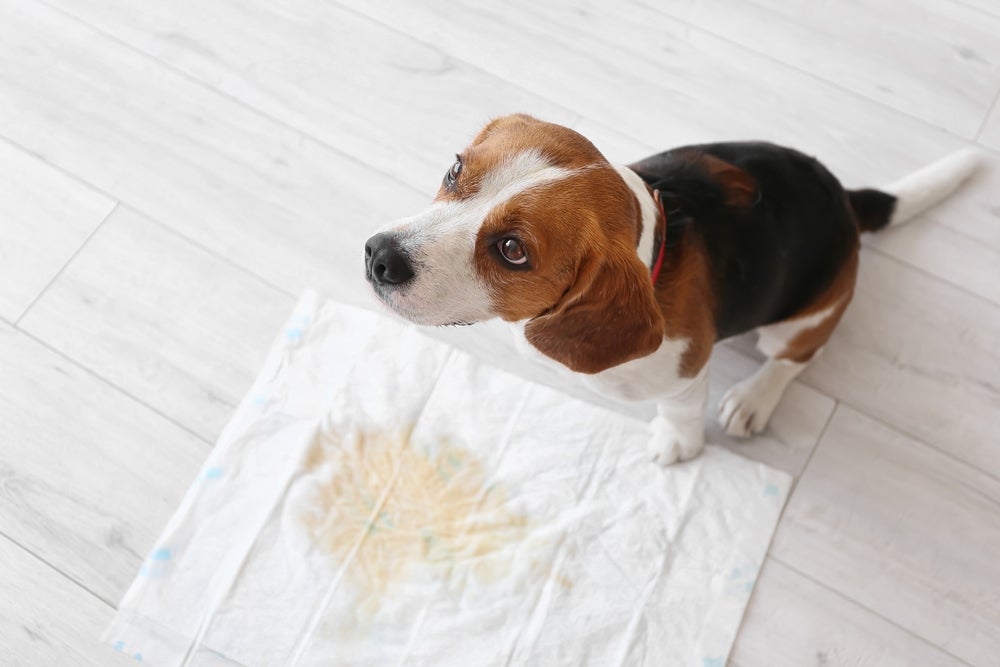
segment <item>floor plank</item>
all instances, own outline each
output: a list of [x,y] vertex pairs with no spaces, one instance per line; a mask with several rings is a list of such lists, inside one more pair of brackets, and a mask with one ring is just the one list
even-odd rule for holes
[[87,253],[76,258],[23,320],[21,327],[213,442],[252,382],[279,328],[294,308],[295,300],[202,250],[126,207],[119,208],[92,239]]
[[67,172],[80,175],[89,184],[238,263],[294,294],[311,285],[356,304],[371,303],[360,268],[364,241],[379,225],[428,203],[431,194],[419,194],[387,176],[217,93],[52,9],[33,2],[0,0],[0,46],[11,56],[0,59],[0,133]]
[[127,0],[49,0],[54,5],[142,51],[243,102],[332,145],[363,162],[374,165],[385,175],[432,195],[454,154],[492,116],[515,112],[533,113],[570,125],[577,115],[439,50],[341,6],[321,0],[305,0],[277,5],[259,0],[195,0],[139,6]]
[[645,3],[665,13],[898,110],[947,129],[967,138],[973,139],[1000,85],[1000,18],[947,0],[918,0],[907,3],[904,12],[894,0],[882,0],[827,3],[790,3],[777,0],[756,0],[751,3],[699,2],[695,0],[674,0],[664,3]]
[[729,661],[730,667],[772,667],[776,665],[829,667],[847,665],[854,667],[956,667],[965,663],[881,618],[876,614],[815,583],[782,563],[769,559],[762,570]]
[[0,535],[0,616],[0,644],[3,648],[2,664],[9,667],[34,667],[40,665],[63,665],[105,667],[136,664],[135,657],[99,643],[98,638],[113,614],[113,609],[6,538]]
[[892,228],[864,237],[864,243],[892,257],[900,259],[910,266],[938,277],[956,287],[981,297],[1000,306],[1000,282],[997,271],[1000,266],[1000,252],[984,245],[982,241],[952,228],[944,220],[951,220],[961,224],[969,219],[951,215],[947,202],[940,210],[899,227]]
[[995,17],[1000,17],[1000,6],[999,6],[991,0],[959,0],[960,3],[968,7],[976,9],[985,14],[988,14]]
[[992,111],[986,120],[979,138],[980,142],[985,145],[996,151],[1000,151],[1000,103],[995,102]]
[[166,520],[170,516],[208,450],[206,444],[20,332],[0,326],[0,430],[0,531],[109,602],[118,602]]
[[956,137],[905,114],[884,107],[701,30],[667,20],[660,13],[631,1],[624,12],[620,4],[580,6],[567,0],[545,3],[517,0],[515,11],[489,5],[470,6],[437,0],[400,6],[386,1],[339,0],[346,5],[415,36],[607,126],[660,149],[682,144],[733,139],[763,139],[789,144],[819,157],[850,183],[880,182],[898,177],[964,144]]
[[841,405],[788,504],[771,551],[779,560],[849,597],[973,665],[994,665],[1000,644],[1000,559],[1000,481]]
[[11,322],[16,321],[113,208],[114,201],[88,188],[54,169],[35,157],[5,142],[0,141],[0,219],[0,316]]
[[822,353],[801,376],[806,384],[893,425],[901,430],[995,476],[1000,478],[1000,435],[996,429],[1000,405],[1000,308],[875,252],[862,251],[857,290],[848,311]]

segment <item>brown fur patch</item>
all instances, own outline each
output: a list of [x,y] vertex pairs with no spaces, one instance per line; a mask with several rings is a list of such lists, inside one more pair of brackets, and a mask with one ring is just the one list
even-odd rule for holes
[[569,169],[580,168],[594,164],[607,164],[602,155],[592,143],[580,134],[566,127],[540,121],[524,114],[516,114],[495,119],[479,132],[468,147],[461,153],[462,171],[454,186],[450,188],[443,183],[434,201],[452,201],[466,199],[478,193],[484,176],[496,169],[506,160],[528,150],[538,151],[551,166]]
[[723,190],[725,194],[725,205],[731,208],[740,209],[749,208],[755,204],[758,198],[757,186],[754,178],[747,172],[725,161],[710,155],[702,153],[697,156],[696,161]]
[[660,276],[655,287],[656,301],[666,321],[665,335],[673,339],[687,339],[689,344],[681,360],[679,371],[680,377],[695,377],[708,361],[716,338],[715,322],[712,315],[715,305],[715,296],[712,287],[711,264],[705,248],[693,232],[685,232],[676,246],[668,250]]
[[[562,180],[546,183],[525,191],[492,210],[479,230],[474,258],[480,273],[494,292],[494,310],[505,320],[512,321],[535,317],[549,311],[577,280],[583,267],[596,256],[607,253],[620,245],[635,256],[635,240],[639,208],[634,196],[612,168],[608,166],[585,170]],[[520,238],[528,251],[530,271],[510,267],[494,253],[494,244],[502,238],[511,234]]]
[[784,322],[791,322],[835,307],[833,311],[822,321],[814,327],[800,332],[787,342],[783,350],[774,357],[778,359],[786,359],[801,363],[805,363],[811,360],[818,350],[824,346],[844,313],[852,298],[858,269],[858,250],[856,246],[829,287],[804,309]]

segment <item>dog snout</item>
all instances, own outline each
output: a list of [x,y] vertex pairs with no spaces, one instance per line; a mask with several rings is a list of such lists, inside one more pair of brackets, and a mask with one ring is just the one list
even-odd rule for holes
[[375,285],[386,286],[396,286],[404,284],[414,276],[414,271],[408,257],[400,247],[396,236],[390,233],[380,233],[371,237],[365,244],[366,268],[366,278]]

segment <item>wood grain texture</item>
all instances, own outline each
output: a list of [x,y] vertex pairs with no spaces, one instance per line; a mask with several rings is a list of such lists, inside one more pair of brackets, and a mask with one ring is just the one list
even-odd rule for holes
[[303,0],[277,5],[259,0],[184,0],[180,2],[137,5],[127,0],[55,0],[52,4],[210,86],[335,147],[382,172],[381,179],[406,183],[431,196],[453,157],[490,118],[505,113],[528,112],[565,124],[573,124],[578,115],[487,73],[430,44],[423,43],[339,5],[321,0]]
[[981,143],[996,151],[1000,151],[1000,103],[995,102],[990,113],[986,119],[981,133],[979,139]]
[[972,665],[994,665],[1000,646],[1000,559],[1000,481],[843,406],[839,407],[806,472],[802,476],[787,507],[771,550],[775,557]]
[[0,316],[11,322],[16,321],[113,208],[114,201],[84,186],[33,156],[4,141],[0,141],[0,162],[2,173],[0,184]]
[[22,327],[140,399],[213,442],[253,380],[279,328],[294,307],[295,300],[196,247],[124,206],[116,211],[92,240],[87,252],[73,261],[21,323]]
[[214,92],[57,11],[33,2],[0,1],[0,44],[17,58],[0,58],[0,129],[11,139],[104,192],[223,255],[296,295],[308,285],[355,304],[372,304],[361,270],[363,242],[377,226],[429,202],[431,194],[418,194],[380,172]]
[[960,289],[976,295],[996,305],[1000,304],[1000,252],[986,245],[980,240],[951,228],[940,220],[949,218],[960,222],[968,219],[949,216],[947,203],[941,211],[922,217],[903,226],[889,229],[866,237],[864,243],[919,270],[929,273]]
[[437,0],[401,5],[385,1],[340,0],[344,4],[430,43],[438,44],[463,59],[660,150],[681,144],[734,139],[764,139],[792,145],[819,157],[847,180],[880,181],[898,177],[964,144],[958,138],[900,112],[894,111],[709,33],[665,18],[661,13],[639,4],[577,3],[564,0],[544,3],[515,1],[516,10],[481,4],[470,6]]
[[769,559],[762,570],[729,661],[730,667],[814,666],[819,667],[849,666],[856,667],[957,667],[965,663],[880,617],[875,613],[823,587],[782,563]]
[[134,655],[126,655],[98,642],[97,638],[113,614],[113,609],[68,579],[54,572],[51,568],[5,537],[0,536],[0,618],[0,644],[3,648],[2,664],[8,667],[34,667],[40,665],[69,665],[84,667],[111,667],[137,664]]
[[126,589],[167,518],[171,515],[208,450],[206,444],[22,333],[0,326],[0,453],[0,531],[105,600],[116,602]]
[[995,17],[1000,17],[1000,6],[990,0],[959,0],[962,5],[976,9],[985,14],[988,14]]
[[1000,18],[948,0],[917,0],[906,3],[905,12],[895,0],[849,1],[832,3],[784,2],[777,0],[756,0],[752,3],[685,0],[671,0],[665,3],[645,1],[649,6],[890,107],[972,139],[980,126],[984,110],[992,102],[1000,72]]
[[844,317],[825,349],[801,377],[807,384],[869,414],[992,475],[1000,477],[1000,433],[996,428],[1000,409],[1000,307],[876,253],[863,251],[856,294]]

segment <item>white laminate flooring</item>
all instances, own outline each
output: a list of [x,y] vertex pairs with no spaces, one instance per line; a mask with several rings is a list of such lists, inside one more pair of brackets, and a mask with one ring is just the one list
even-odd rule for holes
[[[1000,193],[1000,11],[991,0],[937,0],[807,3],[688,0],[583,0],[397,3],[386,0],[157,0],[0,0],[0,665],[134,665],[95,638],[243,392],[300,291],[308,285],[353,304],[373,305],[362,279],[361,244],[374,228],[427,202],[456,152],[489,117],[521,110],[577,128],[615,161],[628,161],[685,142],[756,138],[786,143],[818,156],[849,186],[880,185],[962,146],[979,145],[984,168],[957,196],[907,226],[867,238],[856,299],[824,353],[790,388],[768,431],[746,443],[731,441],[711,422],[710,438],[798,477],[729,663],[743,667],[823,665],[996,665],[1000,647]],[[751,338],[721,344],[713,358],[711,403],[756,366]],[[447,334],[469,349],[502,363],[510,343],[466,330]]]

